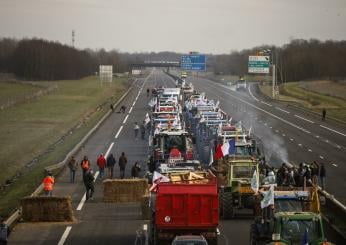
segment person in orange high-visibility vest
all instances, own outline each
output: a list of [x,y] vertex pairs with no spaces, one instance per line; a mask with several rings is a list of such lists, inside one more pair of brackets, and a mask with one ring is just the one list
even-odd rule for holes
[[53,178],[52,173],[49,172],[47,176],[43,179],[43,188],[46,196],[52,196],[53,187],[55,182],[54,177]]
[[81,162],[81,167],[83,171],[83,177],[85,173],[90,167],[90,161],[89,161],[87,156],[84,156],[83,160]]

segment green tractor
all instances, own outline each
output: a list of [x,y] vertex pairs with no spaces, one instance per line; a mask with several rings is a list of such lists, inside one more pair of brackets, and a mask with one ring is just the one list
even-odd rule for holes
[[234,217],[237,210],[242,209],[249,209],[253,210],[255,201],[254,191],[251,188],[251,182],[255,169],[258,174],[258,161],[254,159],[250,158],[240,157],[230,157],[219,162],[216,173],[218,177],[219,190],[220,206],[220,213],[224,219],[230,219]]
[[250,243],[251,245],[266,244],[286,245],[303,244],[319,245],[324,244],[332,244],[326,240],[323,228],[321,215],[311,212],[278,212],[273,215],[273,217],[269,223],[255,223],[251,225]]

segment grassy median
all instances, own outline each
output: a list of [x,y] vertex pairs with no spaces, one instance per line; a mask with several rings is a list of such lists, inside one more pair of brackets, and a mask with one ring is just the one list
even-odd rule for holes
[[[117,79],[110,83],[102,83],[95,77],[89,77],[79,80],[49,82],[49,86],[55,86],[55,89],[29,101],[21,101],[13,106],[6,109],[0,110],[0,181],[2,188],[0,195],[0,215],[6,216],[16,207],[20,198],[30,193],[42,180],[44,167],[60,162],[72,148],[97,122],[109,108],[110,103],[118,100],[127,88],[126,78]],[[22,94],[28,94],[36,92],[36,88],[25,85],[6,83],[1,86],[16,86],[17,88],[7,88],[7,97],[12,98],[9,91],[13,91],[13,96],[18,96],[18,85]],[[47,82],[43,83],[47,87]],[[8,186],[3,186],[7,182]]]
[[[295,82],[283,84],[280,88],[280,94],[277,99],[293,103],[320,114],[324,107],[327,111],[327,118],[332,117],[346,122],[346,82],[318,81],[310,81],[308,82]],[[261,91],[265,94],[271,97],[271,85],[265,86],[260,86]]]

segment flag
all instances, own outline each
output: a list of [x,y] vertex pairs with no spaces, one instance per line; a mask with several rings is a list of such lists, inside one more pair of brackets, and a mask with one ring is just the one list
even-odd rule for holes
[[254,192],[255,192],[256,195],[259,189],[259,181],[256,169],[255,168],[251,182],[251,187]]
[[251,126],[248,132],[248,136],[250,137],[251,132],[252,128]]
[[167,177],[155,171],[154,172],[152,180],[152,184],[153,183],[149,190],[151,193],[151,191],[155,191],[157,187],[158,184],[162,182],[170,182],[170,179]]
[[215,158],[217,160],[223,157],[222,149],[222,145],[220,144],[219,143],[216,149]]
[[222,146],[221,148],[223,156],[225,156],[229,154],[229,148],[230,146],[228,141],[226,141]]
[[318,190],[317,186],[314,186],[311,199],[311,208],[314,213],[320,213],[320,204],[319,199]]
[[261,202],[261,207],[262,209],[271,205],[274,205],[274,185],[270,185],[270,186],[269,190],[263,193],[263,198]]
[[213,151],[211,148],[210,153],[209,166],[211,166],[214,161],[213,155]]
[[232,120],[232,117],[228,120],[229,124],[231,124]]
[[233,138],[232,137],[229,141],[229,155],[234,155],[236,152],[235,139]]
[[150,118],[148,113],[147,112],[144,120],[146,126],[150,121]]

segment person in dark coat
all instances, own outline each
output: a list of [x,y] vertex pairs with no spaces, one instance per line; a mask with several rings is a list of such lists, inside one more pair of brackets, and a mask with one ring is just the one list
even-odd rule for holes
[[93,200],[94,186],[94,178],[93,171],[90,167],[84,174],[83,176],[83,180],[86,190],[86,200],[90,200],[89,199]]
[[140,127],[141,135],[141,139],[144,140],[145,138],[145,133],[146,129],[145,126],[145,122],[144,120]]
[[325,189],[325,183],[326,173],[326,169],[324,165],[324,163],[321,163],[319,172],[320,184],[321,187],[324,191]]
[[137,178],[139,177],[139,173],[141,170],[139,163],[136,161],[134,165],[131,170],[131,175],[133,178]]
[[120,178],[123,179],[125,175],[125,170],[127,162],[127,159],[124,152],[122,152],[121,156],[119,158],[118,165],[119,163],[120,173]]
[[6,245],[8,241],[8,237],[10,232],[10,230],[8,226],[5,222],[5,221],[1,216],[0,219],[0,245]]
[[323,108],[322,113],[322,121],[325,121],[326,117],[326,110],[327,109]]
[[114,178],[113,177],[114,168],[116,161],[112,153],[107,157],[107,166],[110,178]]

